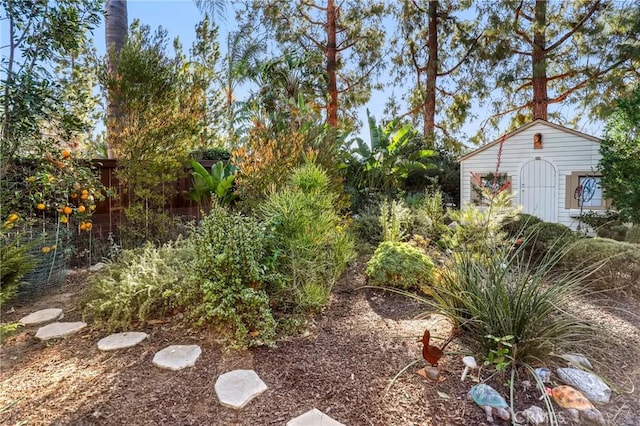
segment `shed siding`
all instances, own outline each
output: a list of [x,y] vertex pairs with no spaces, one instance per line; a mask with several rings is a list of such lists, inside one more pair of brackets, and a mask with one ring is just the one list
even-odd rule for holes
[[[557,173],[557,192],[558,222],[575,229],[578,224],[577,218],[571,218],[569,209],[565,207],[566,176],[575,171],[584,171],[591,170],[596,171],[598,162],[601,157],[599,151],[599,143],[594,141],[539,122],[507,138],[503,145],[499,172],[508,174],[512,180],[512,190],[514,197],[514,202],[520,204],[520,169],[524,163],[537,157],[548,161],[555,166]],[[500,145],[496,144],[466,158],[462,160],[460,169],[461,177],[461,207],[470,202],[471,198],[471,172],[478,174],[495,172]],[[533,138],[536,133],[542,133],[543,149],[533,149]]]

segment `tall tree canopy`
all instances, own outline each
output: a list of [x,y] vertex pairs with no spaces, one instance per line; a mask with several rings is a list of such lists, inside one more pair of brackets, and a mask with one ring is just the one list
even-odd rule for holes
[[640,225],[640,85],[637,85],[632,95],[620,101],[615,111],[608,120],[605,139],[602,141],[600,150],[602,155],[600,166],[603,175],[602,184],[607,196],[613,200],[614,207],[619,210],[624,219]]
[[381,64],[381,52],[385,39],[382,21],[384,10],[384,1],[358,1],[348,0],[337,2],[333,0],[322,1],[294,0],[255,0],[249,2],[244,19],[265,26],[277,43],[280,50],[296,51],[309,58],[319,54],[324,60],[324,75],[310,74],[315,70],[309,70],[308,78],[321,80],[325,85],[324,102],[327,124],[334,128],[338,127],[338,119],[340,115],[345,121],[354,116],[354,108],[368,102],[373,84],[373,77]]
[[[610,110],[610,101],[628,92],[629,82],[637,81],[640,76],[639,9],[636,1],[612,1],[598,0],[562,2],[558,1],[505,0],[482,4],[489,25],[487,51],[487,56],[495,66],[494,82],[501,95],[493,100],[493,109],[496,114],[491,117],[494,123],[505,114],[516,113],[512,124],[517,125],[532,119],[549,119],[549,107],[555,104],[580,106],[589,116],[601,118]],[[568,114],[570,118],[575,118],[575,114]]]
[[[84,101],[87,93],[78,81],[79,67],[82,63],[77,60],[88,51],[88,33],[99,24],[101,3],[97,0],[60,0],[53,3],[45,0],[1,0],[0,19],[7,24],[9,37],[2,47],[2,65],[3,77],[0,98],[2,113],[1,157],[3,162],[19,151],[27,152],[46,136],[64,137],[67,141],[75,134],[86,130],[86,122],[82,116],[83,106],[79,104]],[[77,83],[75,102],[70,99],[71,86]]]
[[[470,12],[471,1],[450,1],[404,0],[396,9],[396,16],[399,32],[392,42],[397,46],[393,60],[397,82],[407,87],[407,81],[411,82],[411,86],[405,96],[409,113],[413,117],[415,124],[422,123],[423,133],[428,147],[433,148],[437,146],[459,148],[459,144],[454,138],[454,133],[466,122],[471,112],[471,102],[473,98],[482,95],[485,79],[478,77],[478,70],[472,61],[474,53],[482,40],[482,26],[478,15]],[[474,14],[475,20],[463,19]]]

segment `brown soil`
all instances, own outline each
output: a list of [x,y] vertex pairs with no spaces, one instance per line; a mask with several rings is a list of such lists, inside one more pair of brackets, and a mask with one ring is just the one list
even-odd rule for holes
[[[438,340],[449,336],[451,328],[443,318],[433,315],[423,319],[414,319],[425,308],[403,296],[363,288],[362,264],[351,267],[336,288],[330,306],[317,319],[306,335],[279,342],[276,348],[260,348],[247,351],[223,351],[213,335],[202,329],[191,329],[179,321],[179,315],[164,322],[136,328],[149,334],[149,338],[137,347],[115,352],[99,352],[95,343],[106,334],[89,329],[66,339],[43,343],[33,338],[37,328],[26,328],[10,337],[1,347],[0,396],[0,424],[146,425],[284,425],[289,420],[315,407],[346,425],[481,425],[487,423],[482,410],[465,398],[473,380],[461,383],[461,355],[470,351],[459,338],[450,345],[440,363],[442,381],[436,383],[422,378],[415,372],[422,367],[420,337],[427,327]],[[614,391],[612,402],[601,410],[611,425],[640,425],[640,393],[634,385],[640,383],[640,303],[633,299],[608,298],[595,303],[583,301],[575,305],[581,314],[608,329],[613,345],[595,351],[595,370],[609,379]],[[48,307],[64,307],[67,321],[80,320],[80,301],[86,289],[86,274],[70,276],[65,284],[28,303],[3,306],[2,323],[15,321],[25,314]],[[255,370],[270,388],[238,412],[218,404],[214,389],[215,381],[220,374],[238,368]],[[162,370],[153,366],[151,360],[155,352],[171,344],[199,344],[203,352],[194,367],[177,372]],[[516,388],[516,412],[534,404],[541,406],[536,388],[525,390],[520,380]],[[502,386],[507,377],[494,376],[491,383],[508,398],[508,388]],[[486,368],[479,374],[486,380],[492,373]]]

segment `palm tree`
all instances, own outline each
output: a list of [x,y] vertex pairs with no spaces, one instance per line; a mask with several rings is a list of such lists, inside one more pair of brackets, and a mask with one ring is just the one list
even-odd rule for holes
[[[127,4],[127,0],[106,0],[105,11],[106,43],[109,73],[115,73],[117,69],[119,55],[126,41],[128,27]],[[113,147],[109,135],[113,133],[111,130],[117,121],[119,116],[119,108],[116,102],[112,102],[113,94],[108,93],[107,118],[107,143],[108,157],[113,159]]]

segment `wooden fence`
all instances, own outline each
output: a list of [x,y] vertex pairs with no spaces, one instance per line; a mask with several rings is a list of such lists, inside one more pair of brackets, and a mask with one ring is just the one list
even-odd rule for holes
[[[127,188],[119,181],[117,174],[118,160],[110,159],[92,160],[92,165],[96,169],[102,184],[111,191],[114,195],[98,203],[93,215],[93,222],[103,228],[107,228],[109,232],[114,231],[114,227],[122,220],[124,208],[128,206],[129,201]],[[187,191],[191,189],[193,180],[189,170],[185,170],[185,176],[177,181],[163,184],[170,187],[175,195],[167,200],[165,210],[170,214],[191,217],[198,217],[200,206],[186,196]],[[211,160],[201,160],[200,164],[209,169],[215,162]]]

